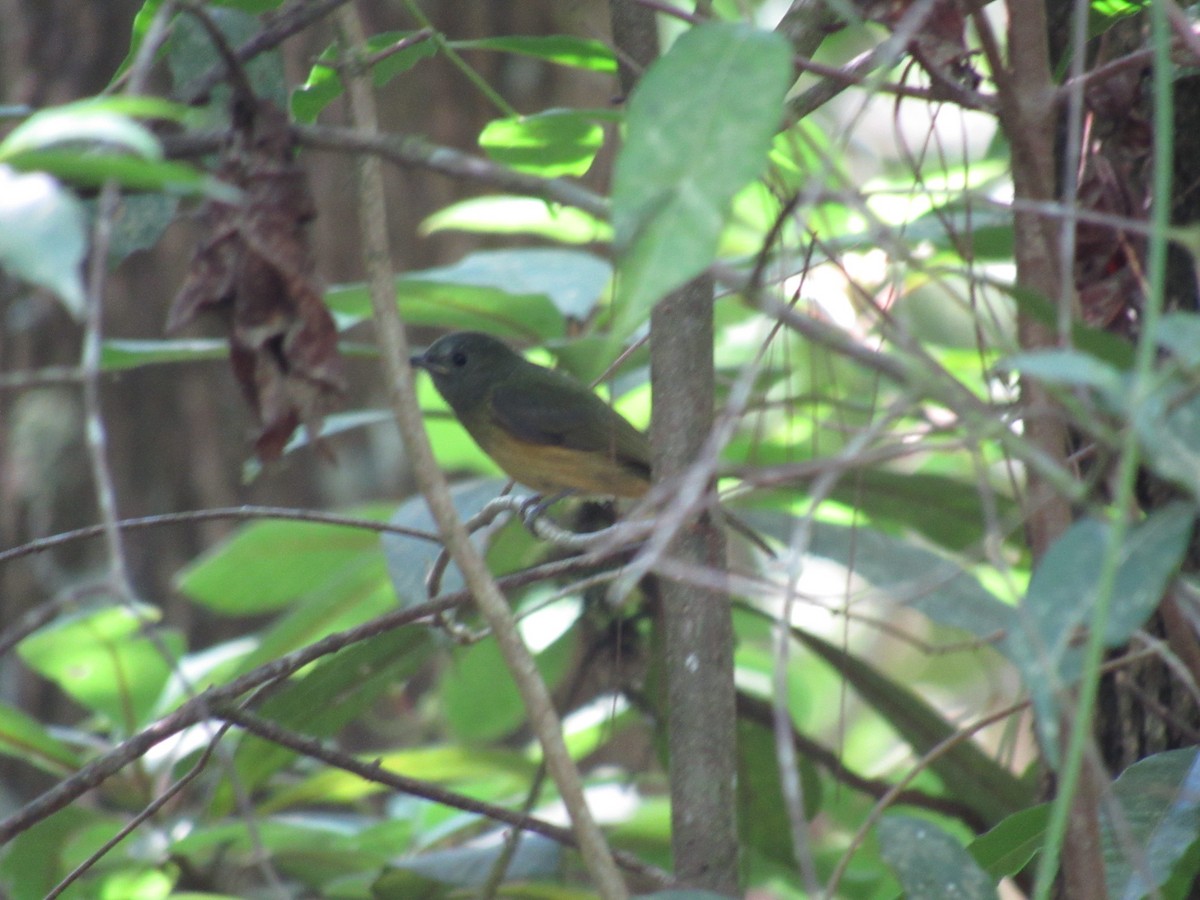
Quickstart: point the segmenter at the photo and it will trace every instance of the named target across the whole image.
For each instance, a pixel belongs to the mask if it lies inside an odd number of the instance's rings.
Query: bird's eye
[[[454,366],[459,368],[464,367],[467,363],[467,355],[461,350],[453,353],[451,360]]]

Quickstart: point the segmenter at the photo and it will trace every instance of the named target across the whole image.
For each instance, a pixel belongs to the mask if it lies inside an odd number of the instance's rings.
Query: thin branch
[[[382,170],[378,157],[367,155],[359,160],[359,198],[364,260],[367,269],[374,319],[392,406],[403,438],[413,462],[414,473],[434,519],[473,596],[490,627],[520,693],[550,771],[571,818],[585,863],[600,895],[608,900],[622,900],[629,895],[605,840],[589,810],[580,777],[564,741],[561,724],[532,655],[521,639],[507,602],[456,513],[443,473],[434,459],[415,394],[407,336],[395,304],[385,210]],[[344,72],[350,111],[355,125],[369,135],[379,132],[373,93],[361,72]],[[352,6],[340,10],[338,23],[346,44],[360,46],[363,42],[362,26]]]
[[[367,132],[357,129],[318,125],[293,125],[293,132],[301,144],[311,148],[377,156],[403,167],[421,167],[452,178],[478,182],[501,190],[540,198],[578,208],[597,217],[607,219],[611,209],[606,199],[572,182],[562,179],[547,179],[515,171],[485,159],[451,148],[433,144],[418,136],[391,133]]]
[[[81,877],[139,826],[148,820],[175,797],[203,771],[222,737],[231,728],[228,723],[218,728],[200,756],[188,771],[147,805],[66,876],[49,892],[45,895],[44,900],[52,900],[60,895],[73,883]]]
[[[882,816],[898,799],[911,783],[935,761],[979,731],[1022,711],[1029,705],[1027,701],[1014,704],[987,715],[943,740],[932,748],[875,804],[870,813],[860,825],[834,870],[826,887],[826,896],[831,897],[837,896],[837,889],[855,852],[862,846],[870,832]]]
[[[262,519],[296,521],[333,525],[378,532],[382,534],[393,534],[436,543],[441,539],[434,533],[374,520],[298,508],[246,505],[237,507],[228,507],[170,513],[118,520],[114,523],[120,530],[138,530],[176,524],[187,524],[219,520],[255,520]],[[0,564],[22,557],[38,553],[81,540],[93,538],[104,534],[105,525],[91,525],[39,539],[0,552]]]
[[[410,777],[384,768],[381,762],[364,763],[354,756],[330,747],[320,740],[294,732],[240,707],[223,705],[212,710],[215,717],[236,725],[270,742],[351,773],[369,782],[382,785],[398,792],[478,815],[523,831],[539,834],[564,846],[578,847],[573,831],[533,816],[520,813],[448,790],[430,782]],[[619,865],[664,887],[674,885],[674,879],[667,873],[642,861],[631,853],[613,853]]]

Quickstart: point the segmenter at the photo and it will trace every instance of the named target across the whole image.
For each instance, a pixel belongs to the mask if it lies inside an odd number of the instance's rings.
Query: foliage
[[[742,879],[776,897],[804,896],[814,879],[844,897],[993,896],[1002,877],[1030,886],[1035,863],[1057,853],[1055,814],[1034,789],[1041,766],[1061,774],[1080,759],[1068,732],[1105,653],[1139,638],[1165,593],[1192,596],[1184,568],[1200,496],[1200,395],[1195,389],[1200,318],[1179,310],[1135,333],[1074,321],[1062,347],[1031,346],[1017,337],[1019,319],[1056,322],[1051,299],[1011,275],[1018,225],[996,199],[1008,185],[1011,136],[954,159],[928,150],[948,132],[926,122],[922,149],[900,137],[891,162],[862,179],[857,136],[895,72],[851,93],[842,127],[794,118],[793,49],[781,32],[746,23],[718,2],[714,20],[685,27],[622,107],[500,111],[479,129],[476,166],[495,189],[431,213],[423,233],[459,232],[492,239],[450,265],[396,274],[395,303],[410,328],[486,330],[603,389],[630,420],[647,424],[650,374],[639,338],[659,297],[704,271],[717,275],[717,406],[734,425],[715,450],[725,503],[775,545],[777,557],[733,541]],[[123,599],[112,585],[20,637],[20,663],[78,704],[76,721],[45,722],[14,704],[0,704],[0,753],[63,785],[74,772],[96,777],[94,796],[1,832],[0,894],[40,897],[86,862],[68,896],[215,897],[265,892],[347,898],[493,896],[555,899],[591,896],[577,855],[553,825],[559,802],[494,639],[482,631],[453,565],[433,583],[441,548],[423,500],[351,510],[338,521],[253,521],[182,568],[175,583],[186,604],[225,638],[185,631],[164,615],[162,598]],[[511,603],[541,675],[565,710],[564,736],[611,843],[647,897],[701,900],[705,892],[664,888],[646,870],[672,866],[664,701],[648,590],[615,609],[596,560],[560,560],[511,517],[474,532]],[[204,162],[167,159],[164,131],[226,120],[230,108],[217,93],[200,111],[161,98],[97,97],[26,115],[0,142],[0,267],[54,294],[79,319],[94,301],[82,268],[98,207],[82,198],[105,183],[133,199],[187,197],[240,219],[209,234],[211,248],[240,233],[235,275],[198,256],[208,306],[255,282],[244,256],[264,255],[275,281],[312,292],[269,239],[278,219],[245,213],[254,182],[211,176]],[[1171,749],[1130,766],[1101,797],[1104,874],[1113,896],[1186,897],[1200,864],[1196,751]],[[611,79],[621,55],[603,42],[564,34],[454,39],[422,24],[371,36],[363,49],[376,87],[463,52],[502,54]],[[273,332],[240,382],[261,412],[275,390],[297,405],[271,439],[282,454],[382,418],[373,408],[312,415],[296,372],[306,346]],[[425,382],[419,395],[440,466],[458,475],[454,503],[465,521],[503,491],[497,472]],[[1079,478],[1013,424],[1020,380],[1040,383],[1098,465]],[[214,340],[110,337],[92,362],[105,374],[211,360],[225,354]],[[321,122],[344,91],[346,47],[332,43],[289,97],[295,123]],[[1027,543],[1026,477],[1044,477],[1075,510],[1075,522],[1039,557]],[[518,185],[588,176],[617,147],[610,196],[577,206]],[[346,355],[372,310],[368,285],[351,283],[322,294]],[[179,96],[219,58],[202,29],[161,49]],[[1140,474],[1168,486],[1173,502],[1139,512],[1092,484]],[[132,67],[162,3],[148,0],[133,25]],[[793,774],[781,761],[778,720],[790,726],[800,759]],[[1099,33],[1137,10],[1094,5],[1091,26]],[[227,26],[282,3],[229,3]],[[591,511],[571,501],[550,513],[564,521]],[[235,312],[250,333],[272,316]],[[147,228],[156,233],[177,214],[173,203]],[[277,381],[263,375],[263,357],[280,365]]]

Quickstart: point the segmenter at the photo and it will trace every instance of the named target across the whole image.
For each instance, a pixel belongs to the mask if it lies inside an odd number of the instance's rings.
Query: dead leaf
[[[315,442],[325,412],[344,390],[343,363],[338,353],[336,325],[323,302],[321,288],[315,277],[306,227],[316,214],[303,168],[296,163],[286,115],[274,105],[262,101],[235,111],[233,137],[223,154],[217,176],[243,191],[240,204],[209,200],[201,214],[208,234],[193,258],[186,281],[174,301],[168,318],[167,331],[177,331],[205,310],[222,313],[228,326],[232,370],[261,424],[255,445],[260,460],[278,459],[295,429],[304,423]]]

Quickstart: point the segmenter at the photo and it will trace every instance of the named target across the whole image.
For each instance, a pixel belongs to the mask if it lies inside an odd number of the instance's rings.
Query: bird
[[[586,386],[567,374],[532,363],[499,339],[481,332],[461,331],[442,336],[409,363],[430,373],[435,387],[473,440],[509,477],[543,495],[557,498],[571,494],[592,497],[641,498],[651,486],[650,446],[646,436]]]

